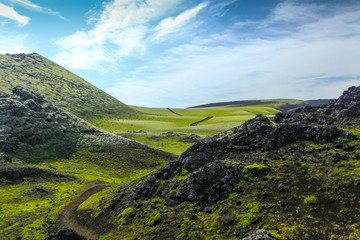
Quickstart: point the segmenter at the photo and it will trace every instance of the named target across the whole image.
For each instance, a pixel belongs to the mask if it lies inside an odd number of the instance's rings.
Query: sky
[[[56,0],[0,0],[0,54],[11,53],[38,53],[73,72],[126,104],[149,107],[188,107],[207,103],[256,99],[290,98],[303,100],[325,98],[337,98],[347,87],[360,85],[360,0],[158,0],[88,0],[84,1]]]

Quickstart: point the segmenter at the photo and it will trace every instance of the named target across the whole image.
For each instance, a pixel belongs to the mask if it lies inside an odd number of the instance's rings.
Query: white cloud
[[[17,4],[23,7],[31,10],[48,14],[57,16],[58,17],[64,20],[67,20],[60,14],[62,13],[56,12],[48,8],[39,6],[39,5],[33,3],[29,0],[7,0],[15,4]]]
[[[132,74],[136,75],[139,74],[143,73],[144,72],[149,69],[149,66],[143,65],[145,66],[141,66],[137,68],[136,69]]]
[[[233,4],[237,2],[237,0],[223,0],[218,3],[211,6],[209,11],[212,15],[217,17],[221,17],[225,16],[229,9],[228,7]]]
[[[325,9],[325,5],[309,4],[302,4],[294,2],[286,1],[277,5],[277,7],[272,11],[272,15],[267,21],[272,23],[276,22],[297,23],[297,24],[306,22],[311,21],[316,21],[320,16],[321,12]]]
[[[126,103],[134,105],[171,107],[186,107],[199,104],[221,101],[231,101],[244,99],[287,98],[312,99],[317,98],[331,98],[339,96],[345,89],[352,85],[360,85],[360,69],[357,65],[360,61],[360,6],[358,5],[325,14],[320,14],[317,8],[312,5],[287,5],[288,12],[281,19],[278,9],[285,6],[279,6],[275,10],[278,21],[273,21],[273,14],[265,22],[269,23],[266,29],[262,28],[264,21],[257,21],[257,25],[261,31],[249,38],[242,39],[242,34],[227,31],[202,39],[198,38],[192,43],[182,45],[168,51],[166,57],[153,63],[141,76],[134,76],[120,81],[113,87],[109,89],[112,94]],[[299,17],[297,12],[299,8],[310,16],[296,23],[297,27],[277,37],[266,37],[269,32],[276,32],[280,31],[278,24],[280,20],[285,24],[292,23]],[[231,40],[232,44],[224,44],[224,39],[231,39],[227,43]],[[234,41],[234,34],[238,36],[238,42]]]
[[[187,28],[186,23],[197,15],[199,11],[208,5],[208,3],[203,3],[198,5],[194,8],[185,11],[174,18],[167,18],[168,15],[172,15],[179,11],[178,6],[182,0],[175,0],[171,1],[165,0],[149,0],[145,1],[139,0],[114,0],[104,5],[104,9],[96,22],[90,13],[91,23],[95,23],[93,27],[88,31],[77,32],[72,35],[63,38],[57,41],[60,53],[51,59],[71,68],[90,69],[94,70],[101,69],[110,62],[119,62],[125,57],[133,57],[142,58],[147,49],[152,37],[159,38],[182,28]],[[94,56],[90,61],[82,56]],[[80,62],[74,64],[75,59]]]
[[[0,17],[4,17],[15,21],[21,26],[25,26],[29,23],[30,19],[29,17],[23,16],[21,15],[12,8],[5,5],[1,3],[0,4]]]
[[[210,4],[206,2],[200,4],[193,8],[186,11],[185,11],[174,18],[169,17],[161,21],[155,28],[156,34],[152,40],[156,40],[165,36],[166,35],[173,33],[177,31],[191,20],[195,18],[198,13],[203,9],[209,5]]]

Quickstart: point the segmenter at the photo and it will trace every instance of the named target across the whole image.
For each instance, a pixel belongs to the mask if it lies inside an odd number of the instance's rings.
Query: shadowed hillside
[[[58,106],[88,121],[93,121],[93,119],[110,117],[112,118],[119,117],[123,118],[136,116],[137,112],[111,96],[97,88],[81,78],[42,56],[38,54],[35,53],[31,54],[14,54],[0,55],[0,91],[7,93],[11,93],[11,89],[16,86],[21,85],[27,86],[36,91],[43,94],[52,102]]]

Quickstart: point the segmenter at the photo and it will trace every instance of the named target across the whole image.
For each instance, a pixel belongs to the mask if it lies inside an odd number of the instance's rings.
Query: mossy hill
[[[108,117],[112,118],[119,117],[124,118],[136,116],[137,112],[113,97],[102,91],[83,79],[44,57],[38,54],[34,53],[32,54],[12,54],[0,55],[0,91],[9,94],[14,87],[20,85],[26,86],[44,95],[52,102],[59,107],[64,109],[88,121],[92,121],[98,118],[104,118]]]
[[[92,218],[89,212],[79,209],[79,214],[96,229],[107,227],[111,230],[102,239],[291,239],[360,239],[360,147],[358,139],[360,132],[360,87],[351,87],[339,98],[322,107],[306,107],[290,113],[278,113],[273,119],[260,115],[244,124],[197,143],[184,152],[180,157],[142,179],[120,188],[116,193],[106,197],[111,202],[97,204],[95,209],[101,208],[102,214]]]

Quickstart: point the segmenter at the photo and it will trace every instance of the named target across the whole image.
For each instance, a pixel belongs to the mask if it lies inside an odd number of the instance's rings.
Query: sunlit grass
[[[242,124],[244,122],[252,118],[258,114],[261,114],[270,116],[276,114],[279,110],[267,105],[255,105],[257,106],[237,107],[225,107],[201,108],[171,109],[182,116],[180,116],[175,114],[166,109],[158,108],[131,107],[142,114],[138,115],[136,119],[122,119],[120,118],[97,120],[96,125],[106,130],[115,132],[126,131],[138,131],[140,130],[156,132],[160,133],[170,131],[178,133],[212,135]],[[197,126],[189,126],[193,123],[210,116],[214,117],[209,120],[201,123]]]
[[[179,155],[193,144],[180,142],[181,137],[157,137],[160,133],[172,132],[180,134],[195,134],[204,136],[211,136],[240,125],[259,114],[271,116],[280,111],[275,109],[273,105],[267,104],[241,107],[228,106],[220,107],[198,108],[172,108],[172,110],[181,116],[177,115],[164,108],[131,107],[135,110],[140,113],[136,119],[99,119],[96,123],[98,127],[114,132],[125,137],[127,131],[133,132],[140,131],[146,131],[129,136],[128,138],[145,144],[153,147]],[[200,123],[196,126],[190,126],[192,123],[200,121],[212,115],[212,118],[206,121]]]

